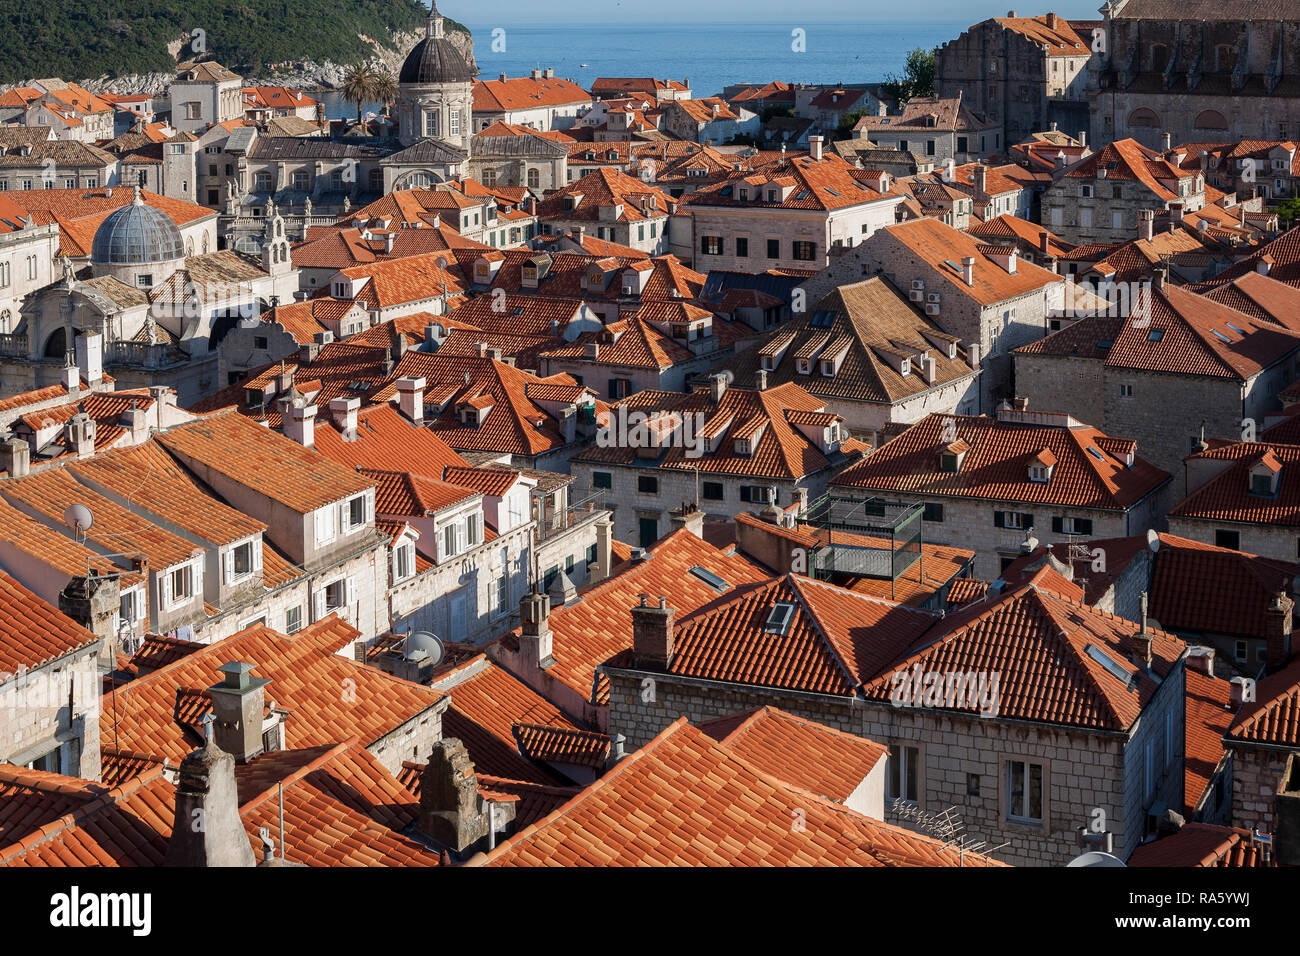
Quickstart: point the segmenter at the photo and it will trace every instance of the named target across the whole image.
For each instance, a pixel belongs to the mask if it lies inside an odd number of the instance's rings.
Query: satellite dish
[[[440,256],[435,260],[437,267],[441,270],[445,270],[448,264],[448,260],[444,256]]]
[[[80,504],[73,504],[64,511],[64,521],[75,534],[83,534],[93,525],[93,514],[87,506]]]
[[[443,658],[445,652],[442,641],[433,633],[426,631],[416,631],[405,638],[402,651],[404,660],[411,661],[418,661],[427,659],[427,663],[436,666]]]
[[[1066,864],[1067,868],[1078,867],[1116,867],[1125,868],[1126,864],[1114,855],[1100,851],[1091,851],[1082,854]]]
[[[714,374],[720,375],[725,385],[730,385],[734,382],[735,374],[730,370],[725,369],[720,372]]]
[[[1160,545],[1160,541],[1159,534],[1153,529],[1149,529],[1146,536],[1147,540],[1147,545],[1150,551],[1154,553],[1159,551]]]

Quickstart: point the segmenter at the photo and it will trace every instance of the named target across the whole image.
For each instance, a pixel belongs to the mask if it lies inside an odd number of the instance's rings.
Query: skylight
[[[833,196],[839,197],[841,195],[837,191],[828,187],[823,187],[825,191]]]
[[[1105,461],[1103,454],[1096,448],[1092,446],[1088,446],[1087,452],[1099,461]]]
[[[796,201],[800,201],[808,198],[809,194],[807,190],[801,190],[795,197]]]
[[[835,317],[836,312],[829,310],[816,310],[808,323],[812,327],[826,328],[831,326]]]
[[[1240,329],[1230,323],[1225,323],[1229,329],[1239,334],[1244,335],[1245,333]]]
[[[730,588],[729,583],[717,575],[699,565],[690,568],[689,572],[719,592],[724,592]]]
[[[1225,342],[1231,344],[1231,339],[1223,333],[1216,329],[1211,329],[1212,333]]]
[[[784,636],[789,628],[795,608],[793,604],[786,602],[777,602],[770,613],[764,628],[764,632]]]
[[[1153,342],[1159,342],[1162,340],[1165,329],[1152,329],[1148,334],[1148,341]]]
[[[1095,645],[1089,644],[1085,649],[1089,656],[1100,665],[1109,673],[1128,687],[1134,683],[1134,676],[1107,654]]]

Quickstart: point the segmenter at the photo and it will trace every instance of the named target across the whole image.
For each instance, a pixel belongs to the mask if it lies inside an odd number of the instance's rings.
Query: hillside
[[[178,59],[212,58],[237,71],[257,76],[274,64],[305,61],[351,63],[374,56],[377,47],[365,38],[390,46],[394,35],[422,31],[428,5],[410,0],[189,0],[183,5],[171,0],[106,0],[63,5],[44,0],[6,0],[0,7],[0,34],[7,40],[0,44],[0,83],[43,77],[73,79],[173,71]],[[197,28],[205,32],[206,54],[190,49],[192,31]],[[447,19],[447,32],[466,30],[460,23]]]

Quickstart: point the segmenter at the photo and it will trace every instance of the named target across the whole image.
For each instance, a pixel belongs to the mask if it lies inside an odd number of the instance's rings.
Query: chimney
[[[964,280],[968,286],[973,286],[974,270],[976,259],[972,256],[962,257],[963,276]]]
[[[1154,210],[1148,209],[1139,210],[1139,238],[1148,241],[1153,240],[1154,230]]]
[[[1049,239],[1049,233],[1045,230],[1040,232],[1039,239],[1039,252],[1045,257],[1050,256]]]
[[[175,798],[175,813],[172,833],[168,842],[164,865],[170,867],[254,867],[257,861],[239,813],[240,806],[235,776],[235,758],[220,748],[213,740],[213,717],[204,718],[207,740],[204,746],[188,754],[181,763]]]
[[[1245,690],[1248,685],[1253,685],[1254,681],[1250,678],[1237,676],[1230,679],[1231,687],[1231,705],[1234,710],[1239,709],[1245,701]]]
[[[606,771],[611,768],[626,756],[625,748],[626,738],[624,735],[616,733],[610,737],[610,751],[605,766]]]
[[[765,391],[767,387],[767,371],[760,369],[755,372],[755,388],[759,391]]]
[[[592,582],[603,580],[609,577],[612,569],[612,547],[613,525],[612,520],[607,518],[597,521],[595,528],[597,556],[594,565],[590,572]]]
[[[726,377],[722,374],[715,374],[710,377],[710,399],[713,404],[718,404],[726,391],[727,385]]]
[[[696,505],[684,503],[679,508],[671,510],[669,514],[671,529],[675,531],[684,528],[698,538],[704,539],[703,529],[704,514]]]
[[[810,136],[808,140],[810,156],[815,161],[821,161],[823,153],[823,136]]]
[[[508,74],[504,72],[499,74],[499,82],[503,83],[507,82],[508,78]]]
[[[93,457],[97,427],[95,420],[83,412],[77,412],[68,422],[66,426],[67,439],[76,456],[80,459]]]
[[[251,676],[254,665],[242,662],[228,662],[217,669],[225,675],[222,682],[209,688],[212,702],[214,741],[219,748],[230,755],[239,763],[247,763],[263,752],[263,720],[265,700],[265,687],[271,681]]]
[[[1170,202],[1169,209],[1171,223],[1176,224],[1182,224],[1184,217],[1184,203],[1180,201]]]
[[[981,162],[974,167],[974,188],[978,196],[987,196],[987,175],[988,167]]]
[[[927,352],[919,358],[920,372],[923,379],[927,385],[933,385],[937,378],[937,362],[935,357]]]
[[[1189,648],[1186,665],[1189,670],[1200,673],[1209,677],[1214,677],[1214,664],[1215,650],[1213,646],[1194,646]]]
[[[1163,292],[1167,278],[1167,267],[1162,263],[1153,270],[1153,289],[1159,292]]]
[[[1151,666],[1153,658],[1153,640],[1148,628],[1148,594],[1144,590],[1140,597],[1140,608],[1139,631],[1134,637],[1134,651],[1137,661],[1147,668]]]
[[[574,600],[577,594],[575,586],[564,570],[560,568],[555,576],[547,594],[552,606],[557,607],[562,607]]]
[[[543,78],[548,79],[554,79],[554,68],[546,68],[543,73]]]
[[[1172,147],[1172,137],[1170,132],[1163,132],[1161,139],[1161,146],[1162,152],[1168,152]]]
[[[409,420],[417,425],[422,422],[424,406],[423,399],[427,380],[423,377],[403,377],[396,382],[398,393],[399,410]]]
[[[968,363],[973,370],[977,370],[980,368],[981,350],[981,345],[977,342],[971,342],[967,344]]]
[[[533,69],[531,72],[531,79],[536,80],[542,79],[542,69]]]
[[[314,447],[314,422],[317,412],[317,406],[311,405],[294,403],[288,410],[288,415],[283,418],[283,428],[285,436],[308,448]]]
[[[493,822],[497,828],[514,818],[514,803],[490,804],[480,795],[474,766],[462,741],[456,738],[445,738],[435,743],[421,778],[418,828],[439,843],[460,854],[488,835],[494,825],[489,819],[490,813],[498,818]]]
[[[335,426],[346,436],[354,435],[357,428],[360,399],[356,397],[341,397],[330,400],[329,407]]]
[[[0,469],[7,473],[9,477],[18,478],[27,476],[30,472],[30,447],[27,442],[15,436],[12,436],[0,443]]]
[[[390,255],[393,251],[395,246],[396,233],[390,230],[385,234],[384,239],[385,253]]]
[[[76,363],[81,375],[92,389],[103,381],[103,345],[102,335],[98,332],[85,332],[75,337],[75,351]]]
[[[552,649],[552,635],[549,626],[550,597],[545,594],[535,592],[524,597],[520,603],[522,630],[520,638],[520,648],[524,663],[529,668],[546,669],[554,664]]]
[[[78,367],[74,365],[70,365],[63,368],[61,372],[61,382],[65,390],[70,395],[76,395],[80,388],[80,384],[81,380]]]
[[[1291,658],[1291,638],[1294,602],[1283,589],[1279,589],[1266,610],[1266,667],[1269,672],[1275,671],[1285,666]]]
[[[576,440],[577,434],[577,410],[576,406],[568,406],[560,412],[562,431],[565,444],[571,444]]]
[[[673,652],[673,628],[674,610],[668,607],[667,598],[660,596],[658,606],[648,604],[649,595],[641,593],[639,605],[631,609],[633,624],[633,649],[636,666],[643,668],[666,669],[672,660]]]
[[[1081,146],[1083,147],[1085,152],[1087,148],[1087,130],[1079,132],[1076,138]]]

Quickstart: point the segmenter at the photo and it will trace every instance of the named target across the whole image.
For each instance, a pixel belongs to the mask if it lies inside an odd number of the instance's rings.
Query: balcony
[[[596,491],[573,503],[564,509],[547,515],[539,521],[534,533],[535,542],[540,544],[592,522],[608,512],[600,506],[604,495],[604,491]]]
[[[0,334],[0,356],[12,358],[27,358],[29,354],[29,342],[26,335],[16,334]]]

